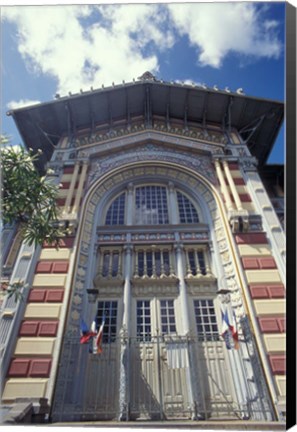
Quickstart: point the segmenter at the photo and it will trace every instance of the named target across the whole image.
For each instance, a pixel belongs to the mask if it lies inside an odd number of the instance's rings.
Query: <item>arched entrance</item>
[[[220,208],[220,199],[212,185],[192,170],[183,168],[173,163],[159,163],[147,161],[145,165],[137,163],[117,169],[94,182],[84,203],[77,247],[77,258],[73,281],[73,291],[63,349],[53,412],[57,419],[101,419],[240,418],[244,413],[244,400],[248,391],[248,384],[244,382],[246,372],[238,354],[230,356],[220,336],[220,306],[217,294],[219,281],[225,280],[226,287],[234,289],[236,278],[231,262],[226,220]],[[88,353],[87,347],[79,346],[79,321],[81,317],[90,322],[96,314],[99,325],[106,314],[102,354],[95,356]],[[79,351],[79,362],[75,367],[72,359]]]

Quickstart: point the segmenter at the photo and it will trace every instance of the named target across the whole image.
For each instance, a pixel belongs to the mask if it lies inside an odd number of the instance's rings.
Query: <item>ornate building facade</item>
[[[283,104],[242,94],[160,81],[147,72],[136,81],[66,97],[57,96],[54,101],[11,112],[26,146],[44,150],[37,168],[59,186],[60,224],[70,229],[58,250],[48,244],[36,249],[20,242],[16,231],[3,230],[3,284],[20,279],[29,285],[23,291],[24,302],[4,297],[1,310],[2,408],[8,417],[13,412],[29,412],[30,421],[45,419],[55,422],[99,420],[229,420],[283,422],[285,416],[285,238],[282,221],[275,209],[263,179],[276,178],[264,165],[283,121]],[[89,346],[80,344],[81,320],[90,326],[95,316],[99,327],[105,316],[101,354],[90,353]],[[236,338],[230,330],[224,332],[226,310]],[[276,182],[279,198],[281,184]]]

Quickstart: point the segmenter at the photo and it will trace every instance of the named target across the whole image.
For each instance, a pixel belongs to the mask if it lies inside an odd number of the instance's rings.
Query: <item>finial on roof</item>
[[[137,78],[140,80],[156,81],[157,81],[156,78],[151,72],[147,71],[144,74]]]

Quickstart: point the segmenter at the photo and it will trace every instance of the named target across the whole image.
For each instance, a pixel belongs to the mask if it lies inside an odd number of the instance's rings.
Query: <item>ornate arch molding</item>
[[[146,133],[145,136],[138,136],[128,143],[119,142],[121,145],[118,152],[112,154],[110,152],[101,155],[100,160],[97,159],[91,148],[87,153],[92,160],[88,178],[88,187],[92,186],[97,179],[105,174],[110,172],[110,170],[122,167],[132,163],[145,163],[154,161],[155,163],[168,162],[180,165],[186,168],[189,168],[205,177],[213,185],[217,185],[217,180],[212,163],[211,155],[213,152],[217,154],[219,150],[214,147],[208,146],[206,152],[203,144],[191,142],[190,143],[185,140],[178,139],[175,137],[171,137],[173,142],[166,138],[166,144],[172,145],[169,147],[164,147],[164,136],[162,140],[153,140],[152,133]],[[99,151],[104,151],[101,147]],[[192,150],[189,155],[189,149]],[[211,148],[212,152],[208,149]]]
[[[234,266],[231,239],[228,223],[223,211],[222,201],[216,190],[210,182],[198,173],[172,163],[156,163],[151,161],[145,163],[133,163],[110,171],[93,182],[85,199],[82,208],[81,219],[78,230],[77,245],[77,252],[72,281],[72,291],[65,337],[72,337],[79,333],[80,318],[85,300],[85,286],[88,280],[87,275],[94,250],[92,241],[96,234],[96,210],[100,202],[108,194],[124,183],[132,182],[136,178],[144,177],[151,178],[162,178],[175,183],[186,184],[200,196],[207,207],[212,221],[213,235],[217,248],[216,252],[220,256],[221,268],[221,274],[219,278],[219,283],[224,277],[225,281],[224,288],[230,289],[232,301],[237,308],[238,315],[243,314],[243,307],[239,290],[238,277],[234,270]]]

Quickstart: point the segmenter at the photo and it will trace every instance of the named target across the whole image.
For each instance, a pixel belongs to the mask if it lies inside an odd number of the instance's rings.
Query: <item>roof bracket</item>
[[[206,130],[207,120],[206,121],[207,117],[207,107],[208,97],[208,93],[206,93],[204,101],[203,109],[202,120],[202,125],[204,130]]]
[[[129,102],[128,93],[126,89],[126,115],[127,129],[130,130],[131,128],[131,119],[130,106]]]
[[[95,131],[95,124],[94,113],[92,110],[90,113],[90,118],[91,122],[90,120],[91,125],[89,137],[92,137],[94,135]]]
[[[263,115],[256,119],[255,119],[250,123],[239,130],[240,135],[250,132],[248,136],[244,139],[244,143],[247,144],[256,131],[260,126],[264,120],[266,116],[264,113]]]
[[[230,96],[228,102],[225,113],[223,119],[223,128],[228,128],[228,132],[231,132],[232,122],[231,110],[233,102],[233,98],[234,97]]]
[[[70,143],[74,135],[75,130],[74,126],[73,117],[71,111],[70,105],[69,102],[66,102],[65,104],[65,108],[67,112],[67,118],[68,136],[69,141]]]
[[[169,103],[167,103],[166,110],[166,120],[167,130],[171,129],[170,128],[170,116]]]
[[[146,86],[146,100],[145,105],[146,103],[145,118],[147,128],[152,126],[152,121],[151,117],[152,117],[151,103],[150,90],[149,86]]]
[[[188,106],[186,105],[184,109],[184,129],[187,130],[188,130]]]

